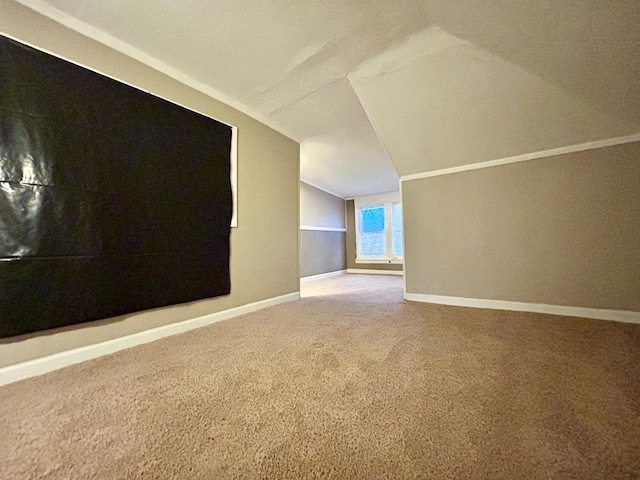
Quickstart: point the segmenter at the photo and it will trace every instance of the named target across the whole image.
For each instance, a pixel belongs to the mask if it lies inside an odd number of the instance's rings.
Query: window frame
[[[399,204],[401,209],[402,207],[400,192],[393,192],[393,193],[363,197],[354,198],[354,207],[356,246],[356,263],[383,264],[403,264],[403,256],[397,256],[393,254],[393,235],[394,231],[393,224],[393,204]],[[360,246],[362,229],[361,220],[362,217],[361,208],[384,206],[384,211],[385,227],[384,231],[385,239],[385,258],[369,258],[360,256]],[[401,215],[401,226],[403,220]]]
[[[390,226],[391,234],[391,251],[393,258],[399,258],[402,262],[404,255],[404,232],[402,208],[402,201],[391,202],[390,210],[391,212],[391,222]],[[401,235],[401,240],[400,244],[402,252],[402,256],[398,257],[393,253],[393,242],[395,235],[395,233],[399,231]],[[400,213],[400,228],[398,231],[395,227],[394,218],[394,208],[396,205],[399,207]]]

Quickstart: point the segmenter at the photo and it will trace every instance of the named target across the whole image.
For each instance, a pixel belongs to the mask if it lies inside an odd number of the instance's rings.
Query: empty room
[[[538,2],[510,0],[334,0],[196,1],[0,0],[0,479],[255,479],[640,479],[640,5],[637,0]]]

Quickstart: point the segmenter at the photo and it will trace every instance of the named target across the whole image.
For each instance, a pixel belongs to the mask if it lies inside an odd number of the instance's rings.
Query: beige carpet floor
[[[241,478],[296,479],[313,478],[412,479],[640,479],[640,325],[541,315],[421,304],[403,301],[401,277],[347,275],[303,285],[303,300],[274,307],[0,388],[0,479],[212,479]]]

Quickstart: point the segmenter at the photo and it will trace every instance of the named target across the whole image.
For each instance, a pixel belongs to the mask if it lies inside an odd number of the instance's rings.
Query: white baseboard
[[[411,301],[477,308],[519,311],[588,318],[593,319],[607,320],[630,323],[640,323],[640,312],[636,312],[620,310],[612,310],[541,304],[480,299],[409,293],[405,293],[405,299]]]
[[[300,278],[300,283],[305,283],[309,282],[328,278],[341,275],[347,273],[347,270],[340,270],[338,271],[328,272],[326,273],[309,276],[303,277]]]
[[[346,273],[353,274],[368,274],[389,275],[393,275],[402,276],[404,271],[400,270],[385,270],[363,269],[357,269],[349,268]]]
[[[256,302],[215,313],[152,329],[92,345],[81,347],[6,367],[0,368],[0,386],[28,378],[40,375],[71,365],[89,360],[153,341],[249,313],[265,308],[292,301],[299,300],[300,292],[293,293]]]

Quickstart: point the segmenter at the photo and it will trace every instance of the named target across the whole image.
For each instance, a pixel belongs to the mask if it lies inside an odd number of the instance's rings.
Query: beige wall
[[[306,183],[300,181],[300,224],[302,228],[300,232],[300,278],[304,277],[338,271],[346,269],[345,241],[345,231],[324,231],[320,228],[326,228],[345,229],[345,200],[325,192]]]
[[[304,226],[345,228],[345,203],[343,199],[330,194],[312,186],[304,182],[300,182],[300,225]]]
[[[11,1],[0,0],[0,32],[168,99],[209,116],[238,127],[238,227],[231,230],[231,295],[115,318],[48,332],[0,341],[0,367],[74,348],[99,342],[167,324],[298,291],[298,208],[299,148],[298,144],[232,108],[221,103],[119,53],[69,30]]]
[[[345,232],[302,230],[300,232],[300,278],[316,275],[344,270],[346,269],[345,238]]]
[[[640,311],[640,142],[453,174],[402,182],[407,293],[412,293],[604,309]]]
[[[346,220],[347,224],[346,243],[347,269],[383,270],[396,271],[403,271],[403,264],[378,263],[356,263],[356,256],[357,252],[356,245],[355,216],[355,204],[354,200],[346,200]]]

